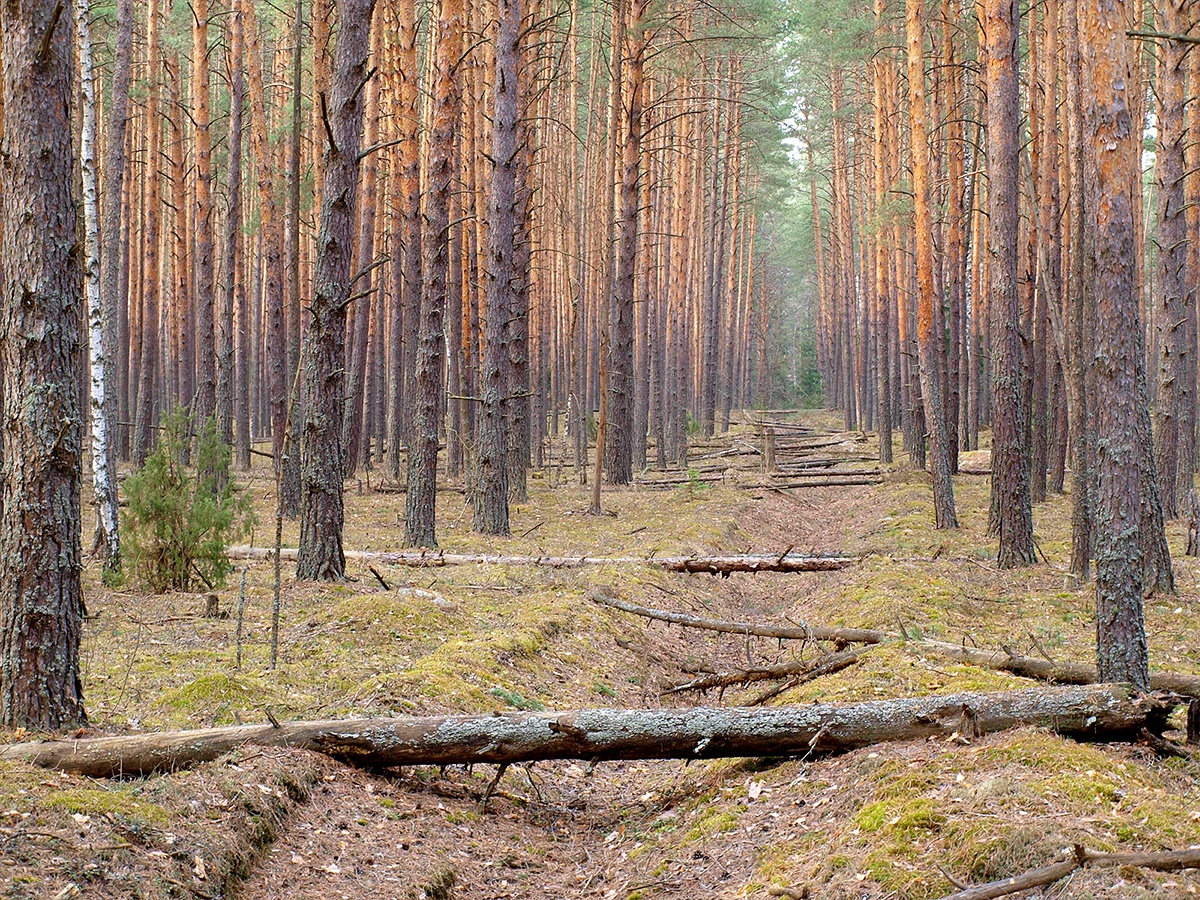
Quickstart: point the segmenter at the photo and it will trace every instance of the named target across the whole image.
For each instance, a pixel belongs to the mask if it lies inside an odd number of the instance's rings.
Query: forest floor
[[[960,881],[983,882],[1049,863],[1077,842],[1093,850],[1174,849],[1200,844],[1200,762],[1160,758],[1146,746],[1123,744],[1085,745],[1027,728],[966,743],[932,741],[885,744],[831,758],[699,762],[549,763],[510,767],[485,805],[493,766],[372,773],[341,766],[320,756],[249,747],[191,771],[140,779],[97,781],[0,762],[0,897],[390,898],[480,900],[495,898],[756,898],[810,895],[821,898],[939,898]],[[821,655],[821,648],[671,628],[592,603],[592,591],[696,616],[868,627],[1068,660],[1093,659],[1093,591],[1066,589],[1070,498],[1053,497],[1034,514],[1044,564],[1010,573],[995,570],[993,542],[985,537],[989,479],[975,474],[955,478],[961,531],[934,531],[927,475],[896,466],[879,485],[777,491],[727,484],[605,490],[606,517],[586,517],[587,493],[565,472],[533,476],[530,502],[514,509],[512,539],[474,536],[461,494],[439,494],[439,534],[445,550],[543,555],[660,555],[743,551],[866,554],[864,562],[844,571],[795,575],[674,575],[648,567],[557,570],[492,565],[418,569],[377,566],[389,589],[354,559],[345,585],[284,584],[280,667],[267,670],[272,565],[242,562],[220,594],[221,608],[234,610],[245,564],[246,600],[242,667],[235,667],[235,619],[204,619],[204,596],[106,589],[88,566],[84,683],[94,733],[120,733],[267,720],[522,709],[746,703],[763,691],[763,684],[703,697],[659,692],[693,673]],[[783,693],[773,703],[856,700],[1029,686],[1022,678],[924,657],[898,643],[875,648],[857,665]],[[1182,554],[1184,533],[1171,525],[1179,594],[1150,600],[1146,611],[1153,667],[1200,675],[1200,565]],[[1048,890],[1046,897],[1186,897],[1200,892],[1200,874],[1087,869]],[[365,476],[348,484],[346,548],[400,550],[404,495],[373,493]],[[275,500],[265,468],[244,480],[261,517],[254,542],[266,544]],[[813,412],[800,420],[833,431],[833,419]],[[966,456],[964,466],[987,468],[985,453]],[[845,454],[871,454],[871,445],[846,443]],[[289,523],[283,543],[295,547],[295,523]]]

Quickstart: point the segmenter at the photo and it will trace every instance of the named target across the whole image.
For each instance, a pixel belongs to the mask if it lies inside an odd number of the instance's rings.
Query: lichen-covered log
[[[717,574],[771,572],[787,573],[833,571],[844,569],[858,562],[857,557],[839,557],[784,555],[755,555],[647,557],[569,557],[443,553],[435,550],[404,552],[377,552],[345,551],[344,558],[390,565],[424,568],[458,565],[505,565],[571,569],[589,566],[624,566],[641,565],[680,573]],[[226,552],[231,559],[267,559],[272,558],[273,550],[236,545]],[[285,548],[281,552],[282,559],[295,559],[297,550]]]
[[[245,743],[320,751],[349,763],[372,767],[521,762],[548,759],[590,760],[770,756],[849,750],[888,741],[959,735],[969,738],[1021,726],[1042,726],[1058,733],[1086,739],[1117,738],[1146,728],[1160,732],[1173,703],[1160,697],[1135,697],[1126,685],[1032,689],[989,694],[973,693],[855,703],[766,708],[598,709],[576,711],[306,722],[65,741],[31,742],[0,748],[0,760],[23,759],[38,765],[96,777],[170,770],[211,760]]]

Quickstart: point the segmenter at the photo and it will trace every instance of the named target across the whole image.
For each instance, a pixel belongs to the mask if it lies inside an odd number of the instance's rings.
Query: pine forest
[[[412,900],[764,898],[1187,898],[1200,886],[1200,3],[1176,0],[0,0],[0,896],[15,898],[407,898]]]

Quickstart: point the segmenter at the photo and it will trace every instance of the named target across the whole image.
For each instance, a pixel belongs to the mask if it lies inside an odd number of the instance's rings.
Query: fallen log
[[[707,619],[645,607],[592,591],[588,593],[588,598],[599,604],[655,620],[698,629],[732,634],[756,636],[790,640],[823,641],[874,644],[894,639],[889,633],[875,630],[822,626],[812,626],[802,625],[789,627]]]
[[[770,666],[704,674],[687,682],[674,685],[660,692],[660,697],[687,691],[704,691],[748,684],[753,682],[788,678],[789,688],[844,669],[857,663],[864,651],[854,650],[831,654],[815,665],[810,661],[794,660]]]
[[[858,557],[813,556],[752,554],[719,556],[620,557],[571,557],[469,554],[460,554],[429,550],[403,552],[381,552],[345,551],[345,558],[388,565],[424,568],[458,565],[492,565],[533,566],[564,569],[581,568],[585,566],[646,566],[673,572],[696,574],[715,574],[771,572],[788,573],[834,571],[846,568],[858,562]],[[232,559],[268,560],[273,558],[273,549],[244,546],[228,547],[227,556]],[[297,549],[283,547],[281,559],[296,560]]]
[[[1136,697],[1126,685],[1055,687],[993,693],[972,693],[843,704],[815,704],[801,707],[617,709],[304,722],[229,727],[167,733],[14,744],[0,748],[0,760],[17,760],[97,778],[168,771],[213,760],[244,743],[319,751],[350,764],[369,767],[490,763],[505,764],[551,759],[601,760],[777,756],[845,751],[889,741],[958,736],[966,739],[1022,726],[1036,726],[1081,739],[1118,739],[1147,728],[1161,733],[1174,702],[1158,696]]]
[[[1010,878],[975,886],[967,887],[943,897],[942,900],[988,900],[1052,884],[1086,866],[1112,868],[1130,866],[1162,871],[1178,871],[1184,869],[1200,868],[1200,848],[1176,851],[1141,853],[1098,853],[1077,845],[1066,859]]]
[[[1096,683],[1099,677],[1097,669],[1086,664],[1071,662],[1055,662],[1034,657],[1019,656],[1007,651],[992,651],[969,648],[955,644],[932,641],[908,642],[911,649],[968,664],[1011,673],[1019,676],[1050,683],[1083,685]],[[1151,690],[1173,693],[1200,699],[1200,677],[1172,672],[1152,671],[1150,675]]]
[[[1088,685],[1096,683],[1099,677],[1096,668],[1081,663],[1052,661],[1017,655],[1007,650],[993,651],[971,648],[951,643],[926,640],[914,641],[892,633],[876,630],[821,626],[782,627],[744,622],[705,619],[637,605],[592,591],[588,598],[597,603],[647,618],[698,629],[787,640],[826,641],[873,644],[904,641],[906,650],[938,656],[960,662],[1054,684]],[[1153,670],[1150,675],[1150,689],[1200,699],[1200,676]],[[792,663],[781,665],[778,676],[766,675],[750,680],[767,680],[772,677],[784,678],[794,674],[795,670],[783,671]],[[735,678],[727,684],[741,683],[741,678]],[[765,674],[770,669],[751,670]],[[705,687],[721,687],[715,683]]]

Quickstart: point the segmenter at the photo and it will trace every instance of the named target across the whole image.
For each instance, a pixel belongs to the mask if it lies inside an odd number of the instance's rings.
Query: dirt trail
[[[699,767],[672,762],[603,763],[590,772],[578,764],[546,763],[532,769],[510,768],[485,808],[480,801],[496,769],[405,772],[391,778],[345,769],[326,777],[308,803],[295,811],[282,837],[271,846],[237,894],[240,900],[343,898],[454,898],[458,900],[498,900],[502,898],[626,898],[632,896],[739,897],[754,874],[759,841],[744,834],[729,834],[705,822],[705,804],[694,802],[710,790]],[[845,508],[863,489],[806,491],[802,501],[770,492],[743,505],[727,550],[744,550],[744,546],[837,552],[846,534]],[[735,576],[724,579],[680,575],[692,597],[730,614],[767,615],[787,607],[826,574]],[[682,828],[697,828],[696,838],[668,857],[645,853],[638,834]],[[647,657],[660,663],[672,650],[680,655],[697,636],[674,632]],[[659,665],[658,677],[678,676]]]

